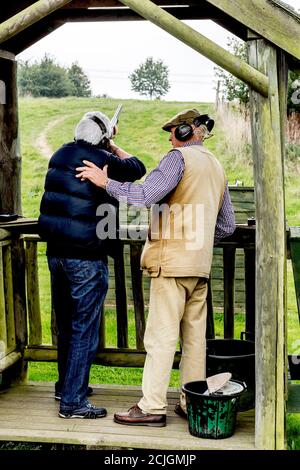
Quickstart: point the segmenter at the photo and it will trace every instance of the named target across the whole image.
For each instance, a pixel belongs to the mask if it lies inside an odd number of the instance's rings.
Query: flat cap
[[[184,123],[189,124],[193,124],[194,119],[200,116],[199,110],[195,109],[186,109],[177,114],[164,124],[162,127],[163,130],[170,132],[171,128],[175,126],[177,126]]]

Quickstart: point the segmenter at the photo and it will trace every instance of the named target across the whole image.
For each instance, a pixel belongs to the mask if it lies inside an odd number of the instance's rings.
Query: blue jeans
[[[83,406],[87,401],[86,397],[90,370],[98,346],[101,309],[108,289],[108,271],[107,264],[101,260],[88,260],[57,258],[48,256],[48,263],[51,275],[51,282],[53,305],[55,309],[58,333],[58,376],[57,389],[61,391],[61,410],[68,411]]]

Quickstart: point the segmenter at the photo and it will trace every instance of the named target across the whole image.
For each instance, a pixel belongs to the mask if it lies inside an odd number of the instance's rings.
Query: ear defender
[[[186,123],[185,123],[178,125],[175,130],[175,136],[177,140],[181,141],[185,141],[192,137],[193,133],[193,129],[191,125]],[[200,125],[204,125],[207,127],[209,134],[214,127],[215,121],[212,119],[206,114],[207,115],[202,115],[194,119],[193,123],[195,127],[199,127]]]
[[[185,141],[189,139],[193,134],[193,129],[191,125],[185,123],[177,126],[175,130],[175,136],[177,140],[181,141]]]
[[[99,144],[105,137],[108,138],[108,132],[104,123],[96,116],[90,116],[89,119],[95,122],[99,127],[102,133],[101,140],[100,138]]]
[[[206,115],[202,115],[196,118],[195,118],[193,122],[196,127],[200,127],[199,126],[204,124],[207,128],[210,133],[213,128],[215,123],[215,121],[209,117],[209,115],[205,114]]]

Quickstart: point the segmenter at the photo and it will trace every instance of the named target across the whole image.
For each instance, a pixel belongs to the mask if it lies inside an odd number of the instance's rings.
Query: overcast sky
[[[17,59],[34,61],[41,58],[47,53],[61,65],[68,66],[77,61],[89,77],[93,95],[106,94],[113,98],[143,98],[131,90],[128,75],[148,57],[152,56],[156,60],[160,59],[168,66],[171,89],[163,99],[181,101],[214,101],[216,84],[214,74],[214,64],[172,36],[151,23],[146,21],[128,22],[69,23],[50,34],[17,56]],[[226,48],[228,39],[231,35],[227,31],[210,21],[187,21],[186,23],[199,32],[222,46]],[[284,0],[296,9],[300,10],[300,0]]]

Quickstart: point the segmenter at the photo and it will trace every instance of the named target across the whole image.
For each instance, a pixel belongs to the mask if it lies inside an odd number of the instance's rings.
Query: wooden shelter
[[[253,416],[247,412],[241,419],[236,434],[226,442],[209,442],[186,435],[180,418],[171,417],[169,431],[148,430],[130,432],[108,425],[107,432],[98,437],[80,423],[71,430],[53,416],[44,431],[35,431],[35,416],[45,416],[45,404],[49,394],[49,387],[22,385],[7,390],[0,395],[0,416],[1,424],[0,439],[48,442],[83,443],[88,445],[157,448],[233,448],[283,449],[285,445],[285,412],[287,395],[286,378],[286,265],[287,251],[284,200],[284,144],[288,69],[300,69],[300,16],[279,0],[133,0],[17,0],[0,6],[0,212],[21,212],[21,160],[18,129],[17,72],[16,55],[66,22],[75,21],[104,21],[149,20],[247,83],[251,89],[252,129],[256,210],[256,230],[239,226],[234,236],[222,243],[226,273],[225,279],[227,295],[225,305],[230,305],[234,275],[235,248],[240,247],[245,250],[248,313],[248,329],[254,328],[253,307],[255,303],[256,355],[256,387],[255,432]],[[25,221],[21,224],[12,224],[0,229],[0,371],[2,375],[2,386],[24,381],[26,374],[26,365],[29,360],[56,360],[56,348],[41,344],[41,329],[36,258],[38,237],[34,235],[37,222]],[[138,269],[141,243],[130,241],[130,250],[137,336],[136,349],[128,349],[127,336],[126,293],[122,274],[124,269],[122,252],[116,264],[116,280],[118,339],[118,350],[106,349],[103,333],[97,360],[103,364],[132,365],[142,366],[144,358],[143,344],[144,314],[140,273]],[[248,43],[250,63],[245,63],[182,22],[185,19],[211,19]],[[22,424],[17,416],[4,427],[6,403],[20,403],[27,398],[37,404],[32,416],[22,414]],[[131,388],[111,392],[99,387],[97,391],[111,401],[109,407],[117,407],[117,401],[127,405],[128,396],[139,393]],[[253,287],[254,281],[253,260],[255,248],[255,294]],[[227,314],[227,322],[232,320]]]

